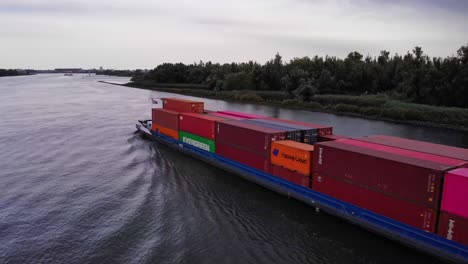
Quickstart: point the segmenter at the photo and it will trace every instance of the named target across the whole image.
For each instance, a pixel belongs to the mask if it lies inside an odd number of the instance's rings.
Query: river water
[[[0,78],[0,263],[439,263],[436,259],[407,248],[323,213],[317,213],[311,208],[299,202],[279,195],[233,175],[217,169],[136,135],[134,124],[137,119],[150,117],[150,97],[166,96],[167,94],[99,83],[98,79],[125,83],[129,78],[104,77],[81,75],[70,76],[44,75]],[[413,126],[319,113],[278,109],[273,107],[249,105],[205,99],[207,109],[230,109],[317,122],[334,126],[337,133],[352,136],[375,134],[388,134],[437,142],[468,148],[468,137],[466,133],[442,129]]]

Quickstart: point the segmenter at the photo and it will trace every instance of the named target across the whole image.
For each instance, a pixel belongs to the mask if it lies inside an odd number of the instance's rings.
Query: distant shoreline
[[[146,87],[138,86],[133,83],[122,84],[104,81],[99,81],[99,82],[108,84],[148,90],[164,92],[205,98],[221,100],[233,102],[253,104],[273,106],[277,106],[282,108],[300,110],[304,110],[312,112],[318,112],[355,117],[372,120],[393,122],[394,123],[415,125],[431,127],[435,127],[467,132],[468,132],[468,127],[465,126],[415,120],[402,120],[381,116],[364,115],[365,114],[339,110],[340,111],[335,110],[331,107],[325,108],[321,108],[311,107],[306,104],[303,104],[291,102],[291,104],[278,101],[260,101],[240,99],[236,99],[231,97],[227,97],[223,91],[219,92],[193,89],[183,88]],[[430,107],[437,108],[434,105]],[[334,106],[340,105],[338,104]]]

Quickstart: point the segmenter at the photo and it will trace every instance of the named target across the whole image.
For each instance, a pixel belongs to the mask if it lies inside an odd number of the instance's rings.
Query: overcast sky
[[[119,69],[152,68],[162,62],[178,62],[191,63],[196,61],[231,62],[254,60],[262,63],[272,58],[278,51],[286,61],[295,57],[326,55],[344,57],[351,51],[357,51],[365,55],[376,56],[382,48],[401,55],[419,44],[428,55],[445,57],[456,54],[457,49],[468,43],[468,1],[464,0],[354,0],[241,0],[233,1],[211,0],[174,0],[168,1],[146,0],[110,0],[106,1],[86,0],[0,0],[0,68],[32,68],[43,69],[61,67],[95,68],[99,67]]]

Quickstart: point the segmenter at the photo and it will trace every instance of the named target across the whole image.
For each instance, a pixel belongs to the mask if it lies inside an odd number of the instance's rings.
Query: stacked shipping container
[[[349,139],[326,142],[317,144],[314,156],[314,171],[312,188],[318,191],[335,197],[342,200],[373,211],[427,231],[434,232],[436,228],[436,222],[443,176],[447,170],[465,164],[464,161],[423,153]],[[336,165],[338,160],[341,165]]]
[[[460,167],[468,167],[468,150],[418,141],[387,136],[369,136],[354,140],[332,134],[332,128],[314,124],[261,116],[231,111],[214,112],[204,109],[203,103],[166,97],[163,101],[164,109],[152,109],[152,130],[207,151],[213,152],[246,165],[269,173],[291,182],[317,191],[429,232],[436,232],[441,236],[468,245],[468,197],[465,192],[468,188],[468,168],[454,169]],[[313,143],[319,140],[315,147],[298,142]]]
[[[226,115],[234,116],[242,118],[250,119],[257,118],[265,118],[265,116],[258,115],[254,114],[240,112],[234,111],[218,111],[218,113]]]
[[[269,120],[290,124],[300,125],[303,126],[316,129],[318,130],[318,135],[321,136],[329,135],[333,134],[333,128],[328,126],[324,126],[322,125],[305,122],[299,121],[289,120],[277,118],[269,117],[265,117],[262,119]]]
[[[285,139],[285,133],[282,131],[246,123],[242,121],[230,120],[225,120],[223,121],[217,121],[216,128],[216,151],[218,154],[263,171],[268,172],[270,169],[270,163],[269,159],[271,146],[272,142],[281,139]]]
[[[204,114],[188,113],[180,113],[179,118],[179,129],[199,136],[204,137],[211,140],[215,140],[215,122],[219,120],[224,120],[221,118],[208,115]]]
[[[271,164],[270,167],[270,174],[299,185],[308,188],[310,188],[310,176],[307,176],[294,171],[275,164]]]
[[[318,138],[318,142],[323,142],[339,140],[344,139],[349,139],[349,137],[347,137],[339,135],[322,135],[324,136],[319,136]]]
[[[250,119],[249,121],[261,123],[268,125],[272,125],[282,127],[298,131],[296,133],[297,135],[289,139],[299,142],[301,142],[309,144],[314,144],[317,140],[318,130],[317,128],[313,128],[306,126],[278,121],[279,120],[263,119]]]
[[[468,188],[468,168],[460,168],[448,172],[445,177],[442,198],[438,232],[439,235],[445,237],[450,240],[453,240],[468,245],[468,196],[467,192]]]
[[[179,140],[180,133],[179,132],[179,115],[190,115],[190,113],[204,113],[204,102],[199,102],[174,98],[163,98],[163,109],[157,108],[152,109],[152,130],[154,131]],[[181,113],[179,112],[190,112],[188,113]],[[187,136],[186,133],[182,135]]]
[[[312,170],[312,160],[314,147],[310,145],[288,140],[283,141],[276,141],[272,143],[270,156],[271,168],[271,174],[300,185],[304,187],[310,188],[310,178]]]
[[[357,140],[373,143],[390,146],[431,154],[459,159],[463,160],[468,161],[468,149],[454,147],[431,143],[425,142],[402,138],[395,137],[383,135],[375,135],[359,138]]]
[[[195,101],[187,100],[176,98],[163,98],[162,100],[164,109],[172,110],[178,112],[185,112],[200,113],[204,113],[204,103]]]
[[[247,118],[245,118],[239,117],[226,114],[224,114],[217,112],[213,112],[215,113],[209,113],[209,115],[218,117],[228,120],[243,120]]]
[[[258,119],[246,119],[241,122],[260,126],[267,128],[270,128],[276,130],[281,131],[285,133],[286,137],[279,140],[286,140],[286,139],[295,141],[302,142],[302,133],[301,131],[294,128],[290,128],[282,126],[271,124],[260,122],[256,120]]]
[[[310,177],[312,169],[312,164],[313,152],[314,148],[313,146],[293,141],[286,140],[284,141],[276,141],[272,143],[271,153],[270,160],[272,164],[278,165],[297,172]]]
[[[155,108],[152,111],[152,130],[173,138],[178,140],[178,116],[179,116],[178,112],[173,111],[165,109]]]
[[[189,113],[180,113],[179,118],[179,125],[180,133],[179,131],[180,140],[186,143],[200,148],[211,152],[215,152],[215,125],[217,120],[223,120],[222,118],[209,115],[205,114]]]

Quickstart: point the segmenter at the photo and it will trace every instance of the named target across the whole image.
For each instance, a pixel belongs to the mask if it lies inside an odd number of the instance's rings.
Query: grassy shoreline
[[[128,87],[172,93],[234,102],[278,106],[284,108],[320,112],[350,116],[376,120],[388,121],[398,123],[420,125],[434,127],[438,127],[463,131],[468,131],[468,109],[443,107],[416,104],[403,102],[386,98],[382,96],[361,96],[327,95],[313,97],[311,102],[303,102],[292,99],[283,99],[277,91],[272,93],[261,91],[216,91],[193,89],[184,87],[178,88],[151,87],[147,86],[142,87],[131,83],[125,84],[116,84]]]

